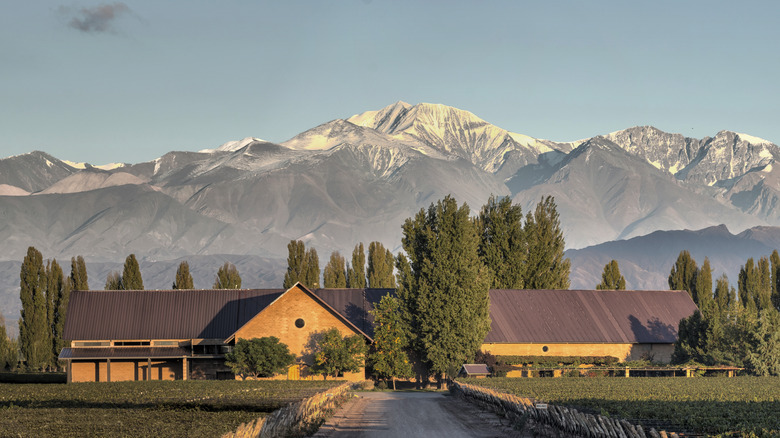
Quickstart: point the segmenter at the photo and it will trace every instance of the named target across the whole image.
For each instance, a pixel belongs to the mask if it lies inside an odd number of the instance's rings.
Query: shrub
[[[248,339],[239,339],[232,351],[225,356],[225,362],[235,373],[245,379],[247,376],[256,377],[269,377],[284,371],[295,362],[295,356],[289,352],[287,345],[280,343],[278,338],[272,336],[270,337]]]

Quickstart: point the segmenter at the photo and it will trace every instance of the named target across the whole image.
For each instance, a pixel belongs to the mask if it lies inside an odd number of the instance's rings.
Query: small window
[[[297,318],[295,322],[295,326],[298,328],[303,328],[305,324],[305,321],[301,318]]]
[[[148,346],[152,343],[149,341],[115,341],[113,346]]]
[[[548,352],[549,349],[548,346],[543,346],[542,349],[543,352]]]

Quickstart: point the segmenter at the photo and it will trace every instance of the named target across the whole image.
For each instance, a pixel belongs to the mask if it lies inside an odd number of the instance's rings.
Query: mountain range
[[[490,195],[509,196],[529,212],[543,196],[554,195],[573,263],[572,284],[589,288],[600,274],[604,257],[617,258],[617,249],[609,242],[640,238],[643,246],[653,248],[656,231],[703,230],[722,225],[737,234],[749,229],[773,234],[773,227],[780,225],[780,149],[772,142],[738,132],[722,131],[703,140],[670,133],[645,125],[574,142],[555,142],[503,130],[469,112],[439,104],[395,104],[344,119],[335,119],[304,132],[279,145],[253,137],[232,141],[205,151],[172,151],[150,162],[89,166],[37,151],[0,160],[0,261],[18,267],[28,246],[35,246],[47,258],[57,257],[62,262],[75,255],[84,255],[89,265],[107,266],[121,262],[131,252],[145,262],[175,265],[174,261],[197,257],[214,263],[213,273],[225,257],[244,257],[283,270],[287,242],[300,238],[319,252],[324,261],[332,250],[348,255],[357,242],[381,241],[395,252],[400,249],[401,223],[422,208],[450,193],[460,202],[466,202],[475,213]],[[19,291],[3,288],[0,302],[5,316],[15,321],[19,306],[9,301]],[[265,279],[245,279],[245,287],[278,287],[278,278],[265,269]],[[598,262],[583,262],[589,247],[616,251],[612,256],[598,250]],[[641,288],[658,282],[637,274],[628,285]],[[92,277],[92,288],[102,286],[104,279]],[[0,278],[14,270],[0,266]],[[0,279],[0,285],[14,282]]]

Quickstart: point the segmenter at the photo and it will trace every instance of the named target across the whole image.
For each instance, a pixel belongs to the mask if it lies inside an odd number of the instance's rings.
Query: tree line
[[[710,366],[721,365],[744,367],[747,372],[756,375],[780,375],[780,255],[776,249],[769,257],[760,257],[757,263],[753,258],[749,258],[739,271],[736,290],[729,282],[728,277],[724,274],[717,279],[713,291],[712,272],[707,257],[700,268],[689,252],[684,250],[679,255],[671,270],[668,280],[670,289],[687,291],[699,309],[691,316],[680,321],[677,341],[672,359],[673,363],[696,363]]]

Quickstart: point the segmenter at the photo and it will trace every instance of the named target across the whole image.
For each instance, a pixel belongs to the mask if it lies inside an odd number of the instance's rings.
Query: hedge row
[[[497,356],[497,364],[502,365],[519,365],[528,366],[557,367],[563,365],[570,366],[574,366],[583,364],[609,366],[616,364],[620,361],[617,357],[609,356],[528,356],[506,355],[504,356]]]

